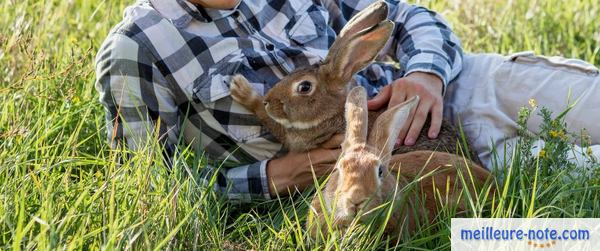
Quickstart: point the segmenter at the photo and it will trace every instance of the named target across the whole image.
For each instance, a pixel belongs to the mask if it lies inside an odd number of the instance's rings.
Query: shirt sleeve
[[[96,57],[96,88],[99,93],[101,103],[105,110],[108,139],[112,148],[126,147],[132,150],[139,150],[149,143],[148,140],[158,140],[164,150],[163,154],[165,163],[169,166],[177,151],[176,147],[179,143],[179,110],[170,90],[169,83],[156,65],[152,54],[144,47],[129,37],[123,34],[113,33],[105,40]],[[232,200],[242,202],[247,202],[256,197],[270,198],[266,172],[266,161],[259,162],[228,169],[209,166],[200,169],[200,173],[213,175],[203,175],[203,183],[212,184],[215,191],[222,193]],[[214,176],[216,183],[210,183]]]
[[[265,160],[250,164],[228,169],[221,167],[207,166],[202,169],[200,173],[200,181],[214,190],[226,196],[229,201],[233,202],[246,203],[258,199],[271,199],[266,171],[266,166],[269,160]]]
[[[462,50],[459,39],[452,31],[443,18],[436,13],[425,8],[394,0],[385,0],[389,7],[389,19],[395,22],[395,27],[391,40],[383,51],[395,57],[401,65],[405,75],[415,72],[425,72],[437,75],[443,82],[445,86],[459,74],[462,68]],[[373,0],[329,0],[324,2],[330,14],[330,25],[338,32],[350,18],[373,2]]]

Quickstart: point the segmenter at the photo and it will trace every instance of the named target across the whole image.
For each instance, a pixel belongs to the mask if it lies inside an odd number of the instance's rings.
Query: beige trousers
[[[592,151],[596,158],[600,160],[600,112],[600,80],[599,69],[582,60],[537,56],[529,51],[508,56],[492,54],[477,54],[465,55],[463,70],[460,76],[449,85],[445,97],[445,109],[444,116],[456,124],[460,123],[471,145],[478,154],[482,162],[488,169],[492,167],[492,157],[491,152],[494,146],[502,162],[502,156],[510,156],[516,141],[518,111],[522,106],[529,106],[529,99],[535,99],[538,106],[549,108],[555,117],[567,108],[568,104],[577,103],[566,117],[568,132],[579,133],[585,129],[592,139]],[[583,166],[590,159],[585,156],[586,149],[574,145],[569,157],[571,161]],[[528,124],[528,129],[533,132],[538,132],[542,119],[536,114],[532,114]],[[545,142],[539,141],[532,151],[539,151]]]

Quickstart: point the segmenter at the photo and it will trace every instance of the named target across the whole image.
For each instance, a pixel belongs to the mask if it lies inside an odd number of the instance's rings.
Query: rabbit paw
[[[256,92],[244,76],[238,74],[233,76],[231,81],[230,88],[230,92],[232,97],[235,101],[239,103],[247,109],[251,111],[255,111],[258,107],[262,105],[263,101],[263,97]]]

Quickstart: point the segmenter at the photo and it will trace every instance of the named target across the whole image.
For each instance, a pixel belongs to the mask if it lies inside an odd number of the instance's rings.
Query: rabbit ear
[[[350,80],[351,76],[369,64],[376,56],[386,43],[391,34],[394,24],[390,21],[386,21],[388,14],[388,5],[382,1],[377,1],[353,16],[339,33],[338,37],[331,47],[322,67],[322,73],[328,77],[331,84],[344,85]]]
[[[361,30],[355,34],[346,34],[351,37],[346,37],[336,40],[330,49],[330,51],[323,65],[320,69],[321,73],[327,76],[329,83],[341,85],[346,85],[353,75],[365,67],[373,61],[384,46],[390,37],[395,23],[385,20],[365,29]]]
[[[359,86],[352,89],[348,94],[345,107],[346,133],[342,148],[346,149],[353,145],[366,143],[367,138],[368,116],[366,90],[362,87]]]
[[[405,124],[413,107],[417,105],[419,101],[419,96],[415,96],[409,100],[395,106],[382,113],[376,120],[373,126],[373,129],[369,135],[368,144],[380,150],[381,159],[388,160],[390,159],[385,156],[390,156],[401,129]]]
[[[343,39],[349,36],[356,34],[360,31],[369,28],[373,27],[379,23],[387,19],[388,13],[388,7],[386,3],[382,1],[376,1],[355,15],[349,20],[341,31],[338,37]]]

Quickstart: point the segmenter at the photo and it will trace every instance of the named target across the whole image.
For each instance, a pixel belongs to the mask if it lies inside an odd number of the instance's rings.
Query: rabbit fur
[[[351,77],[372,62],[386,45],[395,25],[387,19],[388,11],[386,3],[377,1],[354,16],[342,30],[332,46],[325,60],[318,64],[294,71],[279,82],[263,97],[257,93],[242,75],[234,75],[230,85],[231,95],[234,100],[255,114],[264,126],[291,151],[305,151],[316,148],[336,133],[345,133],[342,154],[322,192],[324,206],[317,195],[313,199],[306,227],[312,237],[324,236],[322,230],[328,213],[333,214],[334,228],[344,228],[354,220],[363,218],[362,212],[366,212],[386,202],[394,201],[397,207],[416,208],[420,204],[424,209],[413,212],[400,208],[395,208],[385,227],[386,232],[396,236],[405,229],[412,230],[421,219],[433,219],[437,213],[439,192],[446,191],[446,203],[455,205],[460,212],[466,208],[459,199],[463,189],[460,183],[454,183],[460,173],[465,174],[473,185],[465,189],[473,193],[490,178],[489,172],[471,161],[455,154],[461,152],[457,147],[457,132],[451,123],[443,121],[441,131],[437,139],[429,139],[423,129],[415,146],[394,148],[395,142],[400,130],[419,101],[418,96],[384,111],[368,111],[366,105],[366,94],[363,88],[356,87]],[[423,193],[403,191],[411,184]],[[477,154],[470,153],[471,157],[476,158]],[[434,150],[444,150],[450,153],[439,152]],[[424,179],[421,175],[430,175]]]
[[[375,217],[384,218],[387,211],[372,212],[385,203],[391,202],[393,206],[389,220],[385,224],[385,232],[394,238],[399,238],[401,233],[413,230],[418,223],[427,223],[436,217],[440,203],[445,203],[461,212],[467,210],[467,205],[460,201],[464,188],[458,176],[462,174],[466,184],[471,184],[466,189],[475,197],[490,178],[489,172],[471,161],[460,156],[443,152],[425,151],[417,151],[391,155],[395,142],[389,140],[396,138],[414,106],[418,103],[418,96],[384,111],[374,122],[373,130],[368,130],[368,118],[366,102],[366,93],[362,87],[356,87],[349,94],[346,105],[345,116],[347,122],[345,138],[342,147],[342,153],[321,194],[317,194],[313,197],[306,226],[309,234],[313,239],[325,238],[330,231],[323,231],[328,227],[326,217],[332,217],[333,229],[344,229],[354,221],[371,220]],[[414,187],[415,191],[404,191],[408,187]],[[414,182],[413,186],[408,185]]]
[[[357,14],[344,27],[331,47],[325,60],[321,63],[297,70],[285,77],[272,88],[263,97],[257,93],[242,75],[235,75],[230,84],[231,95],[234,100],[255,114],[264,126],[290,151],[302,152],[316,148],[335,134],[344,132],[345,121],[343,116],[344,102],[349,91],[355,84],[352,80],[352,76],[371,63],[386,45],[394,28],[394,23],[387,20],[388,8],[384,2],[378,1]],[[458,132],[452,124],[444,120],[439,135],[436,139],[429,139],[426,129],[422,130],[414,146],[400,146],[393,152],[401,153],[419,150],[438,150],[453,153],[462,153],[457,147]],[[369,113],[370,121],[383,111],[373,111]],[[477,158],[476,154],[469,152],[467,156]],[[423,128],[428,128],[428,121]]]

